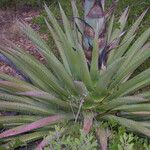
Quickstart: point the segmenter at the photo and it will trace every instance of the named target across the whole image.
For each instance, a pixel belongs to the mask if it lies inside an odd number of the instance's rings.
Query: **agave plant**
[[[141,90],[150,84],[150,68],[144,71],[135,76],[133,73],[144,61],[150,57],[150,43],[145,43],[150,35],[150,28],[145,31],[141,36],[136,37],[136,32],[143,18],[147,11],[143,12],[139,18],[135,22],[128,31],[124,31],[130,8],[126,8],[117,22],[113,12],[115,8],[116,2],[113,2],[112,6],[105,12],[105,0],[84,0],[84,10],[85,16],[81,19],[79,16],[75,1],[71,0],[74,18],[73,22],[68,19],[60,4],[59,5],[63,23],[63,28],[61,28],[59,23],[47,6],[45,4],[45,10],[47,14],[45,21],[50,32],[54,40],[60,55],[58,59],[49,47],[31,27],[24,23],[18,23],[20,28],[33,42],[46,60],[46,64],[43,64],[22,49],[10,42],[8,46],[1,46],[0,53],[15,65],[15,66],[26,78],[23,80],[7,75],[1,72],[0,75],[0,111],[11,112],[16,112],[16,115],[4,115],[0,116],[0,123],[2,126],[2,130],[0,134],[1,147],[8,149],[12,146],[19,140],[21,144],[42,139],[37,148],[37,150],[41,149],[50,142],[49,135],[51,130],[54,130],[54,125],[59,123],[64,124],[64,130],[60,133],[60,136],[67,133],[68,129],[71,131],[76,123],[80,123],[86,135],[91,131],[92,127],[97,127],[96,132],[100,139],[104,140],[104,131],[98,126],[104,121],[113,120],[127,128],[128,130],[150,138],[150,92]],[[103,142],[102,149],[106,148],[106,142]],[[116,21],[119,27],[115,27]]]

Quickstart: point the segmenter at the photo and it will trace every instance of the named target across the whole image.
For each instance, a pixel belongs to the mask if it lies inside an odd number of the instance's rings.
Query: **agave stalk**
[[[48,144],[50,131],[54,131],[54,124],[58,124],[64,126],[65,130],[62,134],[68,133],[68,129],[72,130],[74,124],[79,123],[86,135],[96,126],[97,135],[102,149],[107,147],[107,139],[105,129],[97,128],[97,123],[113,120],[119,124],[123,125],[130,131],[150,137],[150,129],[148,124],[150,120],[149,114],[150,112],[150,96],[149,91],[143,93],[140,89],[150,85],[150,68],[147,69],[135,76],[132,76],[133,72],[146,60],[150,57],[150,44],[146,42],[150,35],[150,28],[145,31],[142,35],[136,38],[135,34],[147,11],[143,12],[127,32],[123,32],[127,21],[129,10],[127,7],[118,20],[120,27],[115,29],[114,22],[114,17],[113,12],[115,8],[116,2],[113,2],[112,6],[105,12],[105,0],[84,0],[84,18],[80,18],[75,2],[72,0],[73,12],[74,16],[73,23],[69,20],[60,4],[59,5],[63,23],[63,30],[50,10],[45,4],[45,10],[47,14],[45,21],[60,54],[61,59],[58,59],[46,43],[31,27],[24,23],[19,23],[20,29],[32,40],[44,57],[48,64],[44,65],[22,49],[10,43],[11,48],[5,47],[1,48],[0,51],[3,55],[13,62],[17,68],[23,72],[32,82],[25,81],[0,73],[0,104],[0,111],[13,112],[19,113],[15,116],[0,116],[0,122],[4,127],[5,131],[0,133],[1,143],[2,147],[7,148],[14,145],[16,139],[20,139],[22,143],[28,143],[34,140],[43,139],[36,149],[41,149]],[[140,92],[134,95],[135,90]],[[103,139],[103,134],[106,137]],[[104,139],[104,145],[102,144]]]

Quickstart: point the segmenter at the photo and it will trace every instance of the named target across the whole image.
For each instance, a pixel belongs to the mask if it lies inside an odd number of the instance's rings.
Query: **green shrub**
[[[19,141],[20,145],[41,139],[40,144],[36,147],[40,150],[49,144],[49,138],[52,138],[50,132],[62,137],[67,134],[74,133],[74,127],[80,125],[78,131],[82,130],[87,137],[93,131],[96,133],[99,147],[107,147],[107,128],[100,128],[103,123],[111,122],[112,126],[119,128],[118,123],[124,127],[119,133],[123,133],[125,128],[126,130],[148,138],[150,137],[150,126],[149,122],[150,106],[150,92],[140,90],[150,85],[150,68],[149,68],[134,76],[133,75],[137,68],[150,57],[150,48],[147,42],[150,35],[150,28],[146,29],[140,36],[135,36],[140,25],[147,11],[146,9],[136,20],[134,24],[130,27],[128,31],[124,32],[128,17],[129,11],[127,7],[118,19],[115,19],[112,7],[108,13],[104,13],[105,7],[103,2],[100,3],[96,0],[85,0],[84,5],[84,16],[80,18],[74,1],[72,1],[73,19],[72,23],[67,17],[60,4],[59,6],[63,23],[60,27],[60,22],[54,16],[50,9],[45,5],[46,16],[45,22],[52,36],[61,58],[57,58],[51,49],[43,39],[28,25],[24,23],[18,22],[20,29],[31,39],[47,62],[44,64],[22,49],[11,42],[7,41],[6,45],[0,46],[1,58],[6,57],[5,62],[11,62],[25,79],[23,80],[1,73],[0,74],[0,111],[13,112],[17,112],[16,116],[8,114],[0,117],[0,122],[5,130],[0,133],[1,147],[8,149]],[[128,142],[131,148],[132,136],[126,138],[127,134],[123,134],[119,139],[120,145],[120,149],[124,145],[123,141]],[[54,124],[63,128],[59,134],[56,130]],[[77,144],[80,144],[80,138],[77,138]],[[70,140],[75,139],[71,135]],[[135,94],[136,90],[139,93]]]

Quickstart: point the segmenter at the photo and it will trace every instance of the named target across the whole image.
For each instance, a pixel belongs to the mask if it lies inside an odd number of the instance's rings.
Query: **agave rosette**
[[[0,111],[12,112],[16,112],[16,115],[4,115],[0,116],[0,124],[2,124],[5,130],[0,133],[0,140],[3,148],[8,148],[14,144],[17,139],[23,143],[30,142],[35,140],[44,138],[42,142],[39,144],[37,149],[42,149],[48,142],[48,136],[54,124],[61,122],[69,122],[69,130],[77,121],[82,123],[84,132],[87,134],[95,123],[109,120],[113,120],[126,127],[130,130],[146,136],[150,138],[150,91],[139,90],[149,85],[150,85],[150,69],[147,69],[135,76],[132,76],[133,72],[147,59],[150,57],[150,43],[145,43],[150,35],[150,27],[136,39],[136,32],[146,12],[145,10],[128,31],[124,32],[129,12],[128,8],[123,12],[118,22],[120,24],[119,28],[114,27],[115,22],[113,13],[116,3],[114,2],[112,6],[106,11],[104,10],[105,4],[105,0],[84,0],[84,10],[85,14],[84,19],[80,19],[76,6],[75,1],[72,1],[74,23],[70,22],[64,12],[60,4],[60,12],[62,16],[63,24],[63,30],[60,26],[57,20],[45,4],[45,10],[47,14],[45,21],[58,49],[61,59],[58,59],[46,43],[38,34],[25,23],[19,23],[20,29],[31,39],[38,49],[43,55],[47,63],[45,65],[40,62],[20,48],[9,42],[12,47],[2,47],[0,51],[8,60],[12,62],[18,70],[30,80],[20,80],[14,77],[5,74],[0,72]],[[137,95],[135,91],[139,91]],[[66,123],[64,128],[67,128]]]

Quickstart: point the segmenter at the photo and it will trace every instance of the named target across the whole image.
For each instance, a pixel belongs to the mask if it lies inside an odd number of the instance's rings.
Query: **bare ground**
[[[37,17],[38,16],[40,12],[39,10],[27,9],[15,10],[11,9],[8,9],[4,10],[0,10],[0,44],[4,43],[3,42],[5,38],[6,39],[10,40],[18,46],[21,47],[28,52],[33,55],[38,59],[41,61],[45,61],[44,60],[42,56],[38,51],[37,53],[37,49],[27,37],[20,31],[17,25],[17,20],[21,20],[25,22],[31,26],[32,28],[38,32],[40,28],[40,26],[36,24],[32,24],[32,21],[33,17]],[[12,69],[9,65],[5,64],[2,62],[0,62],[0,71],[14,76],[18,76],[18,75],[15,70]],[[42,34],[41,37],[46,40],[48,39],[46,34]]]

